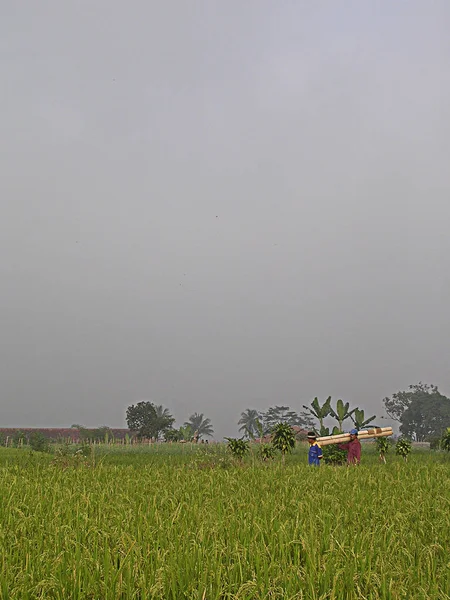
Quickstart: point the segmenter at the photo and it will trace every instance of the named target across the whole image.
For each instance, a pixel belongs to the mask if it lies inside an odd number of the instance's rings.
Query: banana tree
[[[319,421],[320,429],[320,435],[328,435],[323,433],[325,429],[323,423],[325,418],[330,415],[333,409],[331,407],[331,397],[330,395],[321,407],[317,397],[315,397],[310,406],[310,407],[303,405],[304,410],[305,409],[314,417]]]
[[[355,426],[358,430],[362,429],[367,426],[372,422],[373,422],[376,417],[375,415],[365,420],[364,410],[360,410],[359,408],[355,408],[353,412],[350,416]]]
[[[331,416],[337,420],[340,432],[342,430],[342,426],[344,421],[351,417],[356,410],[348,411],[350,406],[349,402],[344,403],[341,399],[338,399],[336,405],[336,410],[330,407],[331,408],[330,412]]]

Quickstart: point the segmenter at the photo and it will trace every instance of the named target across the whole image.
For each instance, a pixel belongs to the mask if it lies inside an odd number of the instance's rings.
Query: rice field
[[[0,449],[0,600],[15,599],[91,599],[238,600],[427,599],[444,600],[450,598],[450,461],[447,453],[414,452],[407,463],[390,454],[386,465],[379,464],[375,452],[364,446],[363,464],[359,468],[331,467],[309,468],[306,464],[306,448],[300,444],[284,466],[278,460],[265,465],[252,455],[242,465],[234,464],[223,447],[196,448],[168,446],[100,448],[88,459],[31,454],[28,450]]]

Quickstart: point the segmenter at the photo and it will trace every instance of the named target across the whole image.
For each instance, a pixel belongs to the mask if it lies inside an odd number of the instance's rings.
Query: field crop
[[[233,463],[222,447],[205,449],[174,446],[98,449],[92,458],[66,461],[24,450],[9,449],[0,451],[0,599],[93,600],[139,599],[246,600],[278,599],[345,600],[450,599],[450,462],[446,453],[414,452],[406,465],[400,457],[388,455],[387,464],[379,464],[376,453],[365,449],[361,467],[307,467],[305,447],[299,447],[283,466],[279,460],[264,465],[251,455],[240,466]]]

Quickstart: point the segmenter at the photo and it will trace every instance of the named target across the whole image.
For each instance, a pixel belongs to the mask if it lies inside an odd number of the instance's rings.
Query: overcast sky
[[[237,433],[236,424],[242,410],[284,404],[298,411],[315,396],[341,398],[381,416],[383,397],[420,380],[436,384],[450,394],[450,3],[446,0],[401,2],[242,0],[116,1],[4,0],[0,5],[0,261],[1,287],[0,422],[2,426],[125,426],[125,407],[142,399],[169,406],[180,424],[195,410],[211,418],[217,438]]]

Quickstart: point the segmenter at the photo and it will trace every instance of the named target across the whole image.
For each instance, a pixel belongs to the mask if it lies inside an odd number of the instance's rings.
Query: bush
[[[322,447],[323,459],[324,463],[336,466],[345,464],[347,460],[347,451],[340,449],[336,444],[333,444]]]
[[[401,438],[397,441],[396,446],[396,454],[400,456],[402,456],[406,463],[409,454],[410,454],[412,446],[410,441],[405,438]]]
[[[33,451],[44,452],[49,452],[50,443],[48,439],[39,431],[33,431],[29,437],[29,445]]]
[[[225,438],[228,442],[227,447],[234,457],[240,461],[241,461],[245,455],[249,450],[249,443],[243,439]]]
[[[272,445],[268,444],[260,444],[258,448],[258,454],[262,461],[266,462],[266,461],[274,459],[276,452],[275,448]]]

